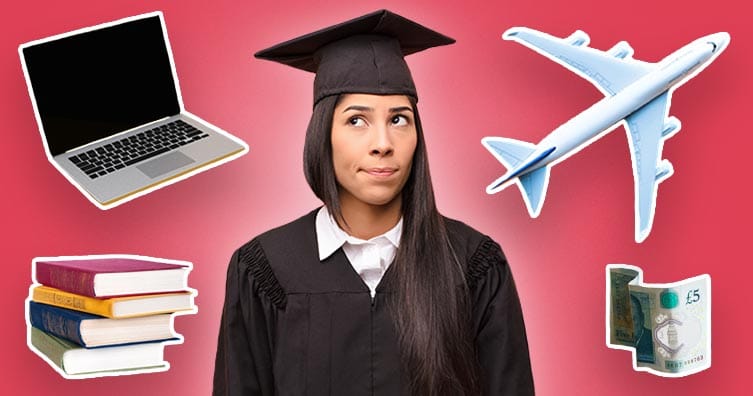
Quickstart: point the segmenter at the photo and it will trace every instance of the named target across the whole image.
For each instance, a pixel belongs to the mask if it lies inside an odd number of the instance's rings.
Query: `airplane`
[[[621,41],[606,52],[588,47],[590,37],[579,29],[567,38],[560,38],[525,27],[514,27],[503,33],[502,39],[515,41],[560,64],[593,84],[604,94],[604,98],[557,128],[537,144],[501,137],[484,137],[481,142],[509,171],[486,187],[487,194],[494,194],[514,183],[518,185],[531,218],[538,217],[544,202],[551,167],[576,153],[621,125],[626,129],[630,148],[635,186],[635,239],[638,244],[647,238],[652,226],[658,185],[674,173],[670,161],[661,158],[664,141],[678,132],[681,125],[678,118],[667,116],[673,90],[694,77],[717,57],[728,45],[731,36],[725,32],[716,33],[697,39],[655,64],[633,59],[634,51],[627,42]]]

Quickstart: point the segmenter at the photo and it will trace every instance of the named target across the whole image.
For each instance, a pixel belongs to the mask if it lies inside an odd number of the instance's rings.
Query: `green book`
[[[95,376],[99,373],[103,375],[117,375],[121,372],[126,375],[130,371],[164,371],[170,366],[163,360],[164,342],[150,342],[108,347],[86,348],[33,327],[29,327],[31,345],[36,352],[56,368],[63,376],[74,376],[78,375]]]

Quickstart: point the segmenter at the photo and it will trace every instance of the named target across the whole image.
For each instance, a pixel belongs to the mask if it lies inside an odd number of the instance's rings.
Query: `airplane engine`
[[[569,44],[578,47],[583,46],[587,46],[590,42],[590,37],[584,32],[580,30],[577,30],[569,36],[566,40]]]
[[[681,124],[679,120],[675,116],[671,116],[665,121],[662,133],[662,137],[666,139],[674,135],[681,128]]]
[[[663,159],[657,167],[655,179],[657,182],[661,182],[673,174],[673,167],[671,163],[667,160]]]
[[[607,51],[608,54],[616,58],[622,59],[627,58],[632,56],[634,52],[633,48],[625,41],[620,41]]]

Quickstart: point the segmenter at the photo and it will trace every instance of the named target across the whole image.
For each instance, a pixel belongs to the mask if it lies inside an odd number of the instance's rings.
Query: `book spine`
[[[37,262],[36,267],[36,278],[39,283],[58,289],[81,295],[89,296],[93,297],[96,296],[94,289],[94,279],[95,273],[69,268],[62,267],[58,266],[53,263],[43,262]]]
[[[78,295],[71,293],[46,287],[36,287],[33,292],[32,297],[33,301],[79,311],[108,317],[112,317],[112,302],[107,300],[101,300],[91,297]]]
[[[32,326],[44,331],[66,339],[82,346],[86,346],[84,341],[81,336],[80,329],[81,320],[71,316],[67,316],[60,312],[60,309],[52,308],[48,305],[30,302],[29,311],[30,319]]]
[[[32,327],[28,330],[31,332],[31,343],[38,351],[46,356],[53,363],[63,370],[64,370],[64,359],[65,353],[68,349],[67,347],[37,328]]]

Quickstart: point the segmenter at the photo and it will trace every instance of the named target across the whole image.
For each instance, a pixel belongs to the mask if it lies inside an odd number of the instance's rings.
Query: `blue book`
[[[29,301],[29,319],[32,326],[45,332],[70,341],[81,346],[88,348],[176,339],[181,339],[181,336],[174,332],[172,314],[165,314],[119,319],[113,319],[87,313],[57,307],[45,304]]]

